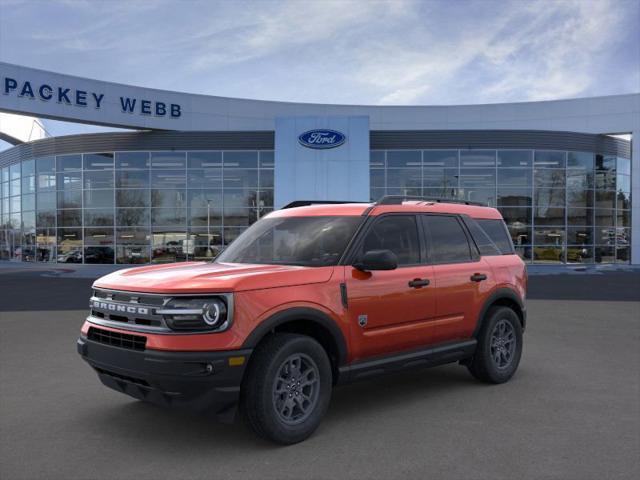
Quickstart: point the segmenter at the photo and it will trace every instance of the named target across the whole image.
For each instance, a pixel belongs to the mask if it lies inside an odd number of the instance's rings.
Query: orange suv
[[[511,378],[520,362],[525,324],[526,267],[515,251],[499,211],[465,202],[389,196],[374,204],[329,202],[296,202],[269,214],[251,226],[213,261],[158,265],[121,270],[98,279],[93,286],[90,311],[77,342],[78,353],[94,368],[104,385],[137,398],[157,404],[214,410],[224,421],[234,419],[237,405],[256,434],[286,445],[304,440],[316,429],[328,407],[333,386],[407,368],[460,362],[479,380],[499,384]]]

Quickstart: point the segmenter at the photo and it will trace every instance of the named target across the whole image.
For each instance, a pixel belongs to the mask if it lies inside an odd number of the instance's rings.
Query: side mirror
[[[393,270],[397,268],[398,264],[397,256],[391,250],[370,250],[365,253],[359,261],[354,264],[353,267],[362,271],[385,270]]]

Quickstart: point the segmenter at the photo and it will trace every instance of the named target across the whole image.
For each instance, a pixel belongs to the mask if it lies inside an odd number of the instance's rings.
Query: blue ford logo
[[[315,129],[303,133],[298,137],[300,144],[308,148],[319,149],[328,149],[337,147],[345,143],[346,139],[345,135],[337,131],[329,129]]]

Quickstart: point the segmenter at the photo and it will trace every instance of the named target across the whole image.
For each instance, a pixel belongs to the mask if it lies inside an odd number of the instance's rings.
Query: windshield
[[[215,262],[315,266],[329,266],[337,264],[362,219],[358,216],[317,216],[313,217],[293,217],[265,218],[255,223],[243,233],[217,258]]]

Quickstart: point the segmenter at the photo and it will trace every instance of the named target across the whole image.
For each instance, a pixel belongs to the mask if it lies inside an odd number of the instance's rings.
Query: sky
[[[162,89],[223,96],[299,102],[386,105],[438,105],[533,101],[640,92],[640,0],[498,0],[387,0],[352,1],[346,0],[241,1],[157,0],[64,0],[0,0],[0,61],[80,76]],[[46,121],[50,134],[96,131],[107,129]]]

